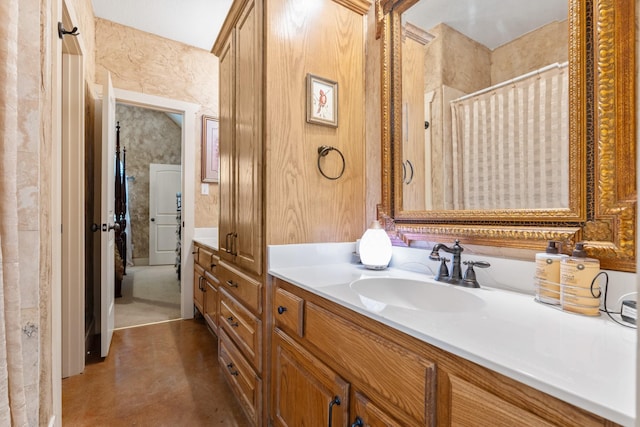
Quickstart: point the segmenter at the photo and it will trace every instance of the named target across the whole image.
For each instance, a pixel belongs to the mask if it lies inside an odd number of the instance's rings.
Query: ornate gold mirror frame
[[[525,212],[519,216],[517,212],[465,212],[447,211],[445,215],[418,215],[402,213],[397,202],[402,200],[395,187],[400,176],[400,146],[394,143],[401,134],[400,39],[401,14],[418,0],[376,0],[377,33],[381,38],[382,60],[382,201],[378,208],[378,216],[396,245],[409,245],[415,241],[448,241],[457,238],[464,243],[486,248],[490,254],[492,247],[531,250],[544,249],[547,240],[563,241],[564,252],[569,252],[577,241],[584,241],[590,256],[600,259],[602,268],[625,271],[635,271],[636,207],[637,202],[636,183],[635,46],[635,2],[627,0],[569,0],[570,44],[570,58],[580,69],[574,73],[571,100],[579,105],[572,105],[570,130],[571,138],[579,138],[578,145],[571,168],[578,168],[571,183],[574,187],[570,212]]]

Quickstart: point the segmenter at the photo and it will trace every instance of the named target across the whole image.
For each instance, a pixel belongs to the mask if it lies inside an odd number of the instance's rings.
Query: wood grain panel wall
[[[365,228],[365,105],[364,91],[365,17],[330,0],[322,0],[311,2],[295,0],[273,0],[265,10],[267,26],[265,36],[266,79],[265,83],[266,149],[267,170],[266,175],[266,244],[275,244],[342,241],[353,241],[361,236]],[[306,123],[306,90],[305,77],[309,73],[338,82],[338,128]],[[328,180],[321,175],[317,167],[318,147],[323,145],[335,146],[343,153],[346,163],[344,174],[339,180]],[[337,152],[330,152],[323,162],[327,174],[337,174],[341,165]]]

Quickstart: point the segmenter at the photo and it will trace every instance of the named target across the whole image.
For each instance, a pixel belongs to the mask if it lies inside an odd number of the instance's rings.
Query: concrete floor
[[[69,426],[201,426],[242,427],[250,425],[226,382],[220,369],[217,357],[217,339],[207,328],[203,319],[190,320],[180,320],[115,331],[109,354],[106,358],[89,357],[84,373],[62,380],[63,426]]]

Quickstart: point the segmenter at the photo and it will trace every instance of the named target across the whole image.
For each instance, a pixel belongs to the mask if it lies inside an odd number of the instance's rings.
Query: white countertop
[[[218,228],[194,228],[194,234],[193,241],[209,247],[210,248],[217,251],[218,249]]]
[[[633,426],[635,421],[636,330],[615,324],[605,316],[589,317],[568,313],[537,302],[530,295],[487,287],[472,289],[456,287],[461,292],[472,293],[482,301],[470,309],[457,311],[408,309],[372,302],[351,289],[350,283],[362,277],[401,277],[425,280],[432,276],[395,268],[379,271],[366,270],[362,265],[351,262],[352,244],[322,244],[270,246],[268,254],[269,274],[277,277],[440,348],[519,381],[567,402],[625,426]],[[432,286],[452,286],[438,283]]]

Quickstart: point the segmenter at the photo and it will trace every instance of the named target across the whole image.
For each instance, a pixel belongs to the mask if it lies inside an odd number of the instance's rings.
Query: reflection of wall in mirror
[[[402,88],[403,109],[402,148],[403,155],[402,159],[403,165],[403,207],[407,210],[424,210],[428,196],[426,189],[426,177],[430,172],[425,159],[426,154],[424,121],[425,117],[424,95],[423,93],[425,74],[423,70],[425,51],[423,42],[411,37],[404,37],[402,47],[403,51],[402,62],[403,75]]]
[[[434,38],[425,46],[424,67],[424,93],[434,91],[435,95],[432,103],[431,138],[433,209],[452,209],[452,179],[449,173],[452,166],[451,134],[450,127],[450,115],[447,111],[449,101],[459,96],[479,90],[555,62],[565,62],[568,57],[568,24],[566,20],[561,22],[553,22],[526,34],[492,51],[445,24],[440,24],[427,31]],[[413,211],[419,207],[413,207],[407,195],[403,195],[403,209]],[[403,93],[405,84],[405,74],[409,69],[414,73],[421,67],[407,68],[403,64]],[[409,104],[409,110],[416,108]],[[403,61],[407,55],[403,54]]]

